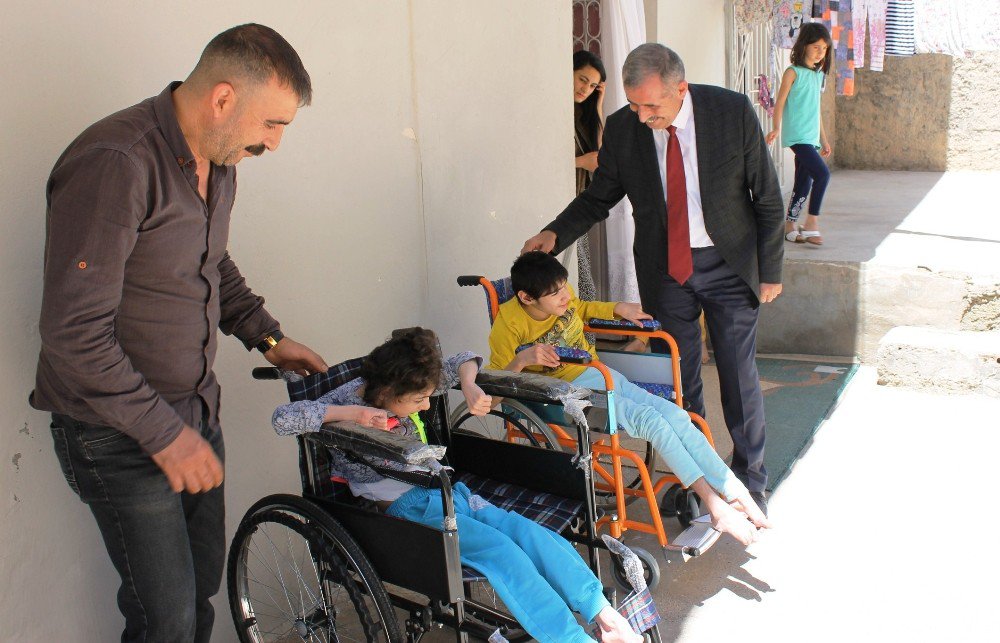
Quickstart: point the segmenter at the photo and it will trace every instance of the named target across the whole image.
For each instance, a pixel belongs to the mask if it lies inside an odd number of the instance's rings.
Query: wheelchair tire
[[[468,412],[467,404],[463,402],[456,407],[449,419],[449,425],[452,430],[461,429],[496,440],[507,441],[507,423],[515,427],[520,437],[511,438],[513,442],[539,447],[569,452],[574,450],[560,444],[552,428],[532,410],[517,400],[505,399],[499,407],[492,409],[487,416],[475,416]],[[538,440],[536,433],[545,437],[544,443]]]
[[[361,548],[343,527],[320,507],[302,497],[281,494],[263,498],[247,511],[236,532],[229,551],[227,581],[231,611],[240,641],[256,643],[291,640],[316,641],[364,641],[368,643],[395,643],[403,641],[396,615],[384,587]]]
[[[682,527],[686,528],[690,526],[691,522],[702,514],[700,504],[700,497],[692,489],[682,489],[675,495],[676,516]]]
[[[642,565],[644,578],[648,587],[651,591],[656,588],[660,581],[661,576],[658,562],[654,556],[647,550],[637,547],[629,547],[630,550],[638,556]],[[611,555],[612,565],[612,574],[617,585],[627,593],[634,591],[626,576],[619,557],[615,555]]]

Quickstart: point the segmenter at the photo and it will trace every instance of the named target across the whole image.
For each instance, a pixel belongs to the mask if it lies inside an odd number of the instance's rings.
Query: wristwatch
[[[262,354],[266,353],[276,346],[276,344],[284,338],[283,333],[279,330],[275,330],[264,338],[261,342],[256,345],[256,347]]]

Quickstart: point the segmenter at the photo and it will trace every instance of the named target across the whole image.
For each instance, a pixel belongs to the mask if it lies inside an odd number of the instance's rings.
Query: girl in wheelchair
[[[599,626],[602,642],[639,642],[643,640],[605,598],[600,582],[571,545],[557,534],[516,513],[497,508],[458,482],[454,487],[461,560],[486,576],[515,618],[537,640],[557,643],[593,640],[577,622],[570,609]],[[360,376],[313,401],[300,401],[280,406],[271,418],[276,431],[283,436],[320,430],[324,422],[345,421],[426,439],[418,412],[430,408],[430,396],[443,393],[458,382],[472,414],[488,414],[492,400],[474,383],[482,359],[467,351],[441,361],[436,335],[429,330],[417,328],[397,332],[365,358]],[[336,449],[330,453],[333,473],[346,480],[353,494],[373,500],[390,515],[436,527],[443,519],[440,490],[416,486],[382,475],[363,462],[349,460]],[[394,463],[379,460],[378,467],[393,468]]]

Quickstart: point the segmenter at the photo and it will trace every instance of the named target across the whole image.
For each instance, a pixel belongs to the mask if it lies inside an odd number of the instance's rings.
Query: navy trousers
[[[114,428],[87,423],[53,413],[52,432],[55,451],[68,484],[89,507],[96,520],[110,558],[121,578],[117,604],[126,621],[121,641],[176,643],[182,641],[209,642],[215,614],[209,599],[219,591],[225,559],[224,492],[222,486],[202,494],[174,493],[161,470],[133,439]],[[224,461],[223,434],[203,419],[200,429],[203,437],[211,444],[219,458]]]
[[[791,146],[794,156],[795,169],[793,190],[790,199],[786,219],[793,222],[798,221],[807,196],[811,193],[808,210],[808,214],[819,216],[823,200],[830,178],[830,171],[815,147],[807,144],[797,144]]]
[[[666,274],[662,275],[655,308],[645,307],[677,341],[680,353],[683,390],[686,405],[691,411],[706,416],[701,371],[701,332],[699,318],[704,310],[708,333],[711,340],[719,376],[724,418],[735,445],[731,467],[735,475],[752,491],[764,491],[768,482],[764,464],[765,426],[763,398],[756,362],[756,337],[759,303],[751,289],[725,262],[714,247],[692,249],[694,273],[683,286]],[[653,339],[652,352],[668,353],[666,342]]]

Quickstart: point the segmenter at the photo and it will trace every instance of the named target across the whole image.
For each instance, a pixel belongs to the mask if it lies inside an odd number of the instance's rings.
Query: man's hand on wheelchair
[[[654,318],[651,315],[643,311],[640,303],[624,302],[619,302],[615,304],[613,312],[617,316],[640,326],[642,320],[650,320]]]
[[[176,438],[164,448],[151,456],[154,462],[161,468],[174,492],[202,493],[222,485],[224,477],[223,467],[213,448],[196,430],[188,426],[184,426]]]
[[[325,372],[330,368],[320,355],[304,345],[297,342],[285,336],[268,351],[264,355],[265,359],[275,366],[287,371],[293,371],[303,376],[315,373]]]
[[[464,383],[461,388],[462,393],[465,398],[469,413],[475,416],[484,416],[489,413],[493,405],[493,398],[482,390],[479,386],[474,383]]]

